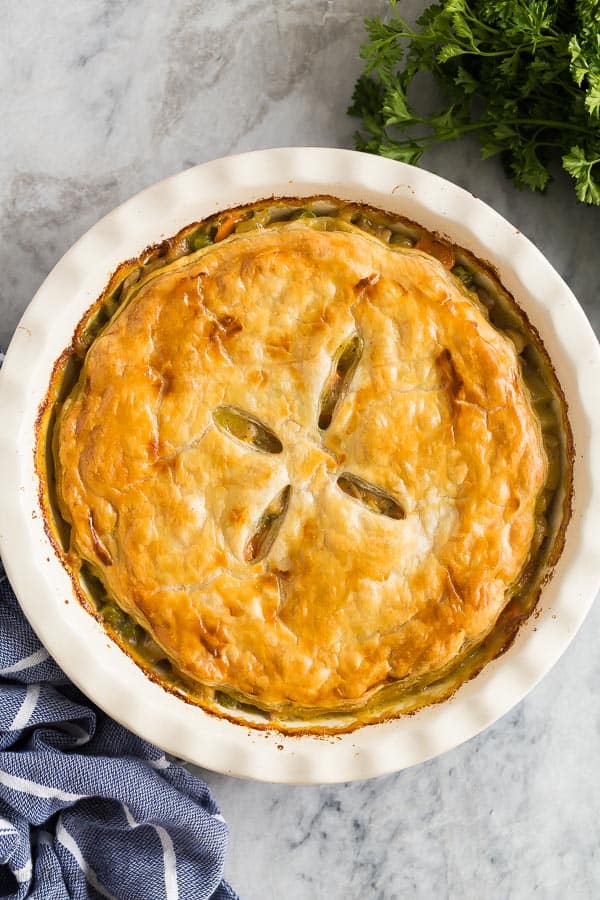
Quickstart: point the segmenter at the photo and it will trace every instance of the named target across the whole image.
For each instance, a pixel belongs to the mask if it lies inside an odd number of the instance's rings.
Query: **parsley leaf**
[[[356,84],[349,113],[360,120],[360,128],[355,137],[357,148],[416,165],[428,147],[472,133],[478,136],[483,159],[497,154],[516,186],[544,192],[551,180],[549,165],[557,157],[573,178],[577,196],[582,202],[600,205],[600,0],[442,0],[427,7],[413,29],[400,16],[397,0],[390,0],[390,15],[386,22],[379,18],[366,19],[367,38],[360,51],[366,67]],[[422,112],[419,102],[422,92],[413,89],[413,79],[421,72],[428,72],[442,90],[443,106],[432,112]]]
[[[600,205],[600,148],[598,148],[599,155],[592,159],[587,158],[585,151],[581,147],[576,145],[571,148],[569,152],[563,156],[563,167],[575,178],[577,196],[581,201]],[[594,179],[593,168],[598,165],[598,176]]]

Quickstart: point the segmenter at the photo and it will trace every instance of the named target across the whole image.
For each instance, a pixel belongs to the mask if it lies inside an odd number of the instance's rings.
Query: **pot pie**
[[[150,676],[213,712],[254,724],[307,730],[348,729],[444,699],[508,645],[535,603],[543,579],[558,555],[569,510],[571,441],[564,401],[540,338],[485,263],[403,218],[355,204],[320,197],[312,201],[266,201],[197,223],[117,269],[106,290],[79,325],[71,348],[60,358],[40,422],[38,464],[51,534],[82,600]]]

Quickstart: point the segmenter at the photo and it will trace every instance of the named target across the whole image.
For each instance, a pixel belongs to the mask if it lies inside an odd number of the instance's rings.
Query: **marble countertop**
[[[383,0],[229,0],[170,0],[67,0],[50,6],[39,0],[6,0],[0,34],[0,120],[4,126],[0,149],[0,346],[6,344],[34,291],[70,244],[104,213],[143,187],[191,165],[237,151],[283,145],[352,146],[353,122],[344,114],[356,73],[363,16],[385,9]],[[327,898],[494,900],[567,897],[571,900],[600,897],[600,657],[597,651],[600,610],[598,603],[566,655],[524,702],[483,735],[433,761],[397,775],[350,785],[327,787],[270,787],[203,772],[232,829],[226,874],[245,900]],[[538,245],[574,290],[596,329],[600,333],[600,209],[578,205],[568,178],[560,173],[547,198],[515,191],[496,161],[481,162],[476,145],[468,142],[431,152],[423,163],[489,202]],[[404,0],[403,11],[415,15],[426,3]]]

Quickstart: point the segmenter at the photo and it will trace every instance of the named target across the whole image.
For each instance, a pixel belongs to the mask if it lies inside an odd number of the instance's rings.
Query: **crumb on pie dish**
[[[558,556],[570,509],[572,444],[564,400],[540,338],[488,266],[463,250],[398,216],[330,198],[284,199],[231,210],[192,226],[120,267],[76,331],[72,345],[58,362],[39,426],[38,467],[50,534],[83,602],[152,678],[209,711],[254,725],[308,731],[343,730],[409,712],[446,698],[507,646],[535,604],[543,580]]]

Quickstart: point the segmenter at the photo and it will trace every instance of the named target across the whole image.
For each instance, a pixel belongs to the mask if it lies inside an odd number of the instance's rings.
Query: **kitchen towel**
[[[74,687],[40,643],[22,613],[0,562],[0,897],[52,900],[111,898],[118,900],[234,900],[237,895],[222,877],[228,830],[207,786],[179,764],[171,762],[157,748],[127,731],[98,710]]]

